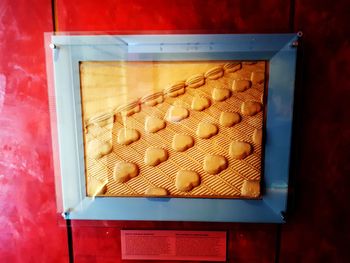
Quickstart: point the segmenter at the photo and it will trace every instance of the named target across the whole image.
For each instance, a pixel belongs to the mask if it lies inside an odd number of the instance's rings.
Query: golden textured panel
[[[233,92],[232,82],[237,79],[251,80],[252,72],[262,72],[266,75],[266,62],[261,61],[254,64],[243,63],[233,72],[224,66],[228,62],[84,62],[80,64],[81,87],[85,150],[86,175],[107,183],[107,189],[103,196],[144,196],[148,187],[160,187],[167,190],[169,197],[214,198],[260,198],[255,195],[242,197],[242,186],[245,181],[261,181],[262,146],[254,143],[252,137],[254,130],[263,128],[264,120],[264,110],[253,116],[245,116],[241,114],[241,104],[246,101],[255,101],[261,103],[264,95],[264,84],[254,83],[245,92]],[[154,133],[146,133],[145,128],[145,119],[150,116],[165,120],[168,109],[174,105],[182,107],[189,111],[189,116],[178,122],[166,122],[166,127]],[[180,170],[189,170],[196,171],[201,179],[200,185],[187,192],[180,191],[175,187],[176,173]],[[116,162],[125,161],[135,163],[139,168],[139,175],[123,183],[113,181],[113,170]],[[203,159],[208,154],[224,156],[228,162],[228,168],[215,175],[207,174],[203,169]],[[144,161],[144,155],[147,147],[156,147],[164,149],[168,152],[169,158],[156,166],[147,166]],[[234,160],[229,153],[229,146],[232,141],[244,141],[250,143],[253,149],[251,154],[242,160]],[[113,147],[112,152],[98,159],[92,158],[93,154],[88,151],[87,145],[95,140],[111,143]],[[185,134],[193,137],[194,145],[182,153],[172,149],[172,139],[175,134]],[[140,134],[140,138],[128,145],[120,145],[117,141],[118,130],[125,128],[136,129]],[[195,134],[199,122],[207,122],[215,124],[219,130],[217,134],[208,139],[201,139]],[[219,125],[219,118],[222,111],[235,112],[240,113],[241,121],[230,128]],[[191,110],[192,99],[199,96],[209,98],[212,105],[201,111]],[[214,88],[225,88],[231,90],[231,96],[226,100],[219,102],[212,100],[212,92]],[[215,78],[204,78],[213,68],[220,73],[222,68],[223,75]]]

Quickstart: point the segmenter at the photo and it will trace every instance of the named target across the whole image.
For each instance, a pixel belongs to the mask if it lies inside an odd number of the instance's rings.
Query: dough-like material
[[[140,112],[141,108],[141,107],[138,100],[133,102],[123,105],[117,108],[117,112],[120,112],[121,116],[125,117],[130,116],[136,113]]]
[[[171,86],[167,89],[165,90],[165,94],[170,97],[176,97],[185,93],[185,82],[183,81],[179,82],[178,82]]]
[[[236,79],[235,81],[234,79],[232,86],[232,90],[236,92],[243,92],[251,87],[251,81],[247,80]]]
[[[170,97],[176,97],[185,93],[185,88],[183,88],[175,91],[169,92],[166,94]]]
[[[180,170],[177,172],[176,179],[176,183],[175,181],[176,188],[180,191],[186,192],[190,191],[195,187],[197,187],[200,183],[200,177],[198,173],[194,171],[186,170]]]
[[[243,102],[241,106],[241,113],[246,116],[253,116],[262,110],[262,106],[261,103],[253,101],[245,101],[247,102]]]
[[[108,154],[112,151],[112,144],[109,142],[105,142],[97,140],[92,140],[94,141],[89,142],[87,149],[87,155],[92,158],[97,159],[98,159]]]
[[[262,129],[255,129],[252,136],[252,139],[255,144],[261,145],[262,143]]]
[[[217,66],[207,71],[204,76],[208,79],[215,80],[222,77],[224,75],[224,71],[222,66]]]
[[[208,173],[209,174],[217,174],[224,170],[228,167],[228,163],[227,159],[223,156],[219,155],[208,155],[204,157],[203,167],[204,171]]]
[[[189,115],[189,111],[186,109],[180,106],[171,106],[168,110],[166,116],[166,120],[172,122],[178,122],[188,117]]]
[[[113,178],[116,182],[121,183],[127,182],[129,180],[135,177],[139,174],[139,169],[137,165],[133,163],[127,162],[118,162],[114,167],[113,174]]]
[[[158,92],[150,95],[147,95],[141,98],[141,103],[143,103],[148,106],[156,106],[158,104],[162,103],[164,100],[164,96],[162,92]]]
[[[192,101],[191,106],[192,109],[197,111],[201,111],[209,107],[210,107],[211,103],[209,99],[205,97],[194,97]]]
[[[225,88],[214,88],[212,92],[212,96],[213,100],[218,101],[223,101],[230,97],[231,95],[231,91],[229,89]]]
[[[245,197],[255,197],[255,198],[260,196],[260,182],[257,180],[244,180],[244,181],[241,188],[241,195]]]
[[[166,196],[168,195],[168,191],[164,188],[158,187],[150,187],[146,189],[145,194],[145,195],[150,196]]]
[[[243,63],[243,65],[253,65],[257,63],[257,61],[245,61],[241,63]]]
[[[253,84],[260,84],[264,83],[265,79],[265,73],[262,71],[255,71],[251,73],[251,80]]]
[[[185,151],[190,148],[194,145],[194,138],[193,140],[192,136],[179,134],[175,134],[172,141],[172,148],[176,151],[181,152]]]
[[[87,122],[87,126],[91,125],[92,124],[96,125],[100,127],[103,127],[109,124],[113,123],[114,119],[114,114],[112,113],[104,113],[106,114],[101,114],[90,118]]]
[[[140,139],[140,134],[137,130],[133,129],[125,128],[123,128],[119,130],[117,136],[117,142],[122,145],[128,145]]]
[[[241,63],[239,62],[228,62],[230,63],[226,63],[223,68],[224,68],[225,72],[230,73],[236,72],[237,71],[241,69],[242,67]]]
[[[145,121],[145,131],[149,133],[155,133],[159,131],[160,130],[164,129],[166,125],[165,121],[156,117],[152,117],[148,116]]]
[[[216,125],[211,123],[204,122],[200,122],[198,125],[196,132],[196,135],[200,138],[204,139],[208,139],[217,134],[218,133],[218,129]]]
[[[205,84],[205,79],[203,75],[204,74],[198,74],[194,75],[187,79],[185,85],[186,83],[187,87],[192,88],[197,88]]]
[[[148,147],[150,148],[147,148],[145,153],[144,160],[145,164],[152,166],[156,166],[161,163],[167,160],[168,158],[168,153],[165,149],[152,147]]]
[[[241,118],[239,114],[235,112],[221,112],[219,120],[220,125],[221,125],[225,127],[231,127],[236,124],[240,122],[241,120]]]
[[[232,158],[240,160],[245,158],[251,154],[252,150],[252,148],[250,144],[246,142],[238,141],[232,141],[229,147],[229,153]]]
[[[100,180],[93,177],[88,177],[87,180],[87,195],[91,197],[97,196],[98,195],[102,195],[106,193],[107,191],[107,180],[105,181]]]
[[[164,99],[163,97],[158,97],[158,98],[146,101],[145,104],[145,105],[150,106],[156,106],[156,105],[161,103],[165,100]]]

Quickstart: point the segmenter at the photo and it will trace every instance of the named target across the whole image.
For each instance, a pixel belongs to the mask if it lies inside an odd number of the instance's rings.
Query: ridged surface
[[[225,73],[223,77],[216,80],[207,79],[204,85],[196,89],[186,88],[185,94],[175,97],[166,97],[163,103],[153,106],[141,105],[141,111],[125,118],[119,114],[115,115],[114,123],[101,127],[97,124],[89,126],[88,132],[85,136],[85,142],[88,143],[92,140],[111,141],[113,146],[113,152],[97,160],[91,158],[86,151],[86,168],[87,174],[103,181],[108,180],[106,196],[143,196],[148,187],[161,187],[166,189],[171,197],[204,197],[227,198],[240,198],[241,187],[244,180],[261,180],[261,146],[254,144],[251,138],[254,129],[263,127],[263,111],[252,117],[241,116],[241,122],[231,127],[224,127],[219,124],[219,117],[222,111],[240,112],[241,103],[248,100],[260,101],[264,91],[264,85],[254,85],[244,92],[239,93],[233,92],[230,98],[222,102],[215,102],[211,96],[213,88],[231,88],[234,79],[250,79],[251,71],[265,71],[265,61],[252,65],[244,64],[241,70],[233,73]],[[189,117],[179,122],[166,122],[166,127],[156,133],[145,133],[144,126],[146,117],[153,116],[164,119],[167,111],[171,105],[180,105],[190,111]],[[141,171],[138,176],[124,183],[116,183],[112,177],[114,164],[120,160],[136,163]],[[179,169],[196,171],[201,176],[201,184],[189,192],[182,192],[176,189],[175,184],[176,173]],[[228,168],[215,175],[210,175],[203,170],[203,160],[207,153],[221,155],[227,158],[229,164]],[[253,147],[253,154],[242,160],[235,160],[231,158],[228,151],[230,142],[236,140],[249,142]],[[154,167],[148,166],[144,163],[144,154],[147,148],[152,146],[166,149],[169,154],[169,159]],[[117,144],[117,132],[124,127],[135,129],[141,133],[141,139],[126,146]],[[172,139],[175,134],[186,134],[192,136],[195,141],[194,146],[183,152],[176,152],[171,147]],[[208,139],[200,139],[196,134],[197,125],[202,121],[216,124],[219,129],[218,134]],[[191,101],[196,96],[203,96],[211,99],[211,106],[203,111],[195,111],[191,109]]]

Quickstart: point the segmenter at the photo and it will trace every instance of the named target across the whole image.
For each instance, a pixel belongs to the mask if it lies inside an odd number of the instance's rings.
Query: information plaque
[[[226,232],[222,231],[176,231],[154,230],[121,230],[121,239],[122,259],[133,260],[184,260],[207,261],[226,261]]]

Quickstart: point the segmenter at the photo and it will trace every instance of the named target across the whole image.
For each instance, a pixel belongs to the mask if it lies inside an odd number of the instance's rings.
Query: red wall
[[[120,229],[164,229],[229,230],[228,262],[274,262],[276,257],[280,262],[347,262],[350,257],[346,244],[350,244],[349,213],[347,206],[350,170],[350,141],[349,102],[350,96],[349,65],[350,51],[349,42],[345,37],[350,35],[348,23],[349,7],[346,0],[334,1],[292,1],[267,0],[263,1],[243,0],[222,1],[181,0],[173,1],[151,0],[108,0],[104,1],[82,0],[56,0],[53,14],[50,0],[2,0],[0,4],[0,209],[0,262],[68,262],[67,235],[64,222],[56,212],[53,171],[44,52],[43,45],[43,32],[53,31],[54,24],[57,31],[180,30],[193,30],[197,32],[264,33],[276,33],[300,30],[304,32],[304,51],[302,72],[297,103],[298,114],[295,144],[295,158],[292,164],[294,197],[290,203],[291,212],[287,223],[280,228],[276,225],[256,224],[168,222],[73,222],[73,242],[75,262],[120,262]]]

